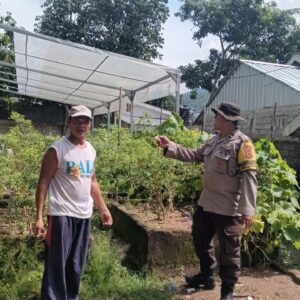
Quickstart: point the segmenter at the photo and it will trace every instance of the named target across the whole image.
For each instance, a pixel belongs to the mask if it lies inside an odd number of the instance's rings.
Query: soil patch
[[[300,299],[300,286],[298,285],[288,276],[269,268],[263,268],[255,269],[251,268],[249,269],[243,269],[237,285],[236,285],[234,293],[235,299],[246,300],[296,300]],[[217,287],[213,290],[196,290],[189,293],[184,287],[183,277],[176,276],[172,278],[174,280],[171,286],[173,287],[175,282],[179,295],[174,296],[174,299],[187,300],[213,300],[220,299],[220,289],[221,283],[219,278],[217,278]],[[197,269],[190,270],[186,270],[187,274],[194,273],[191,271],[197,272]]]
[[[162,229],[167,230],[179,230],[191,232],[192,218],[192,208],[188,207],[183,208],[165,212],[165,218],[163,219],[158,218],[157,214],[154,209],[148,205],[141,205],[137,206],[131,205],[125,205],[126,209],[133,215],[138,216],[145,224],[153,229],[160,230]]]

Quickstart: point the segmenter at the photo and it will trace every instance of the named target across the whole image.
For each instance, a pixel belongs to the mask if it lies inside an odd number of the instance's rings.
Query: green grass
[[[160,279],[155,277],[152,275],[144,276],[141,274],[130,272],[121,264],[124,250],[119,244],[112,242],[107,233],[101,233],[100,235],[96,235],[90,255],[88,264],[82,282],[80,294],[82,300],[97,299],[137,299],[141,300],[145,299],[170,299],[171,297],[170,293],[163,288],[164,283]]]
[[[122,259],[124,255],[124,247],[111,240],[109,232],[98,232],[96,234],[89,253],[87,265],[82,280],[80,290],[80,299],[83,300],[114,300],[137,299],[141,300],[154,299],[161,300],[172,299],[172,294],[164,288],[165,282],[151,274],[145,275],[130,271],[122,265]],[[16,300],[39,299],[41,280],[43,269],[43,260],[41,259],[43,250],[43,244],[31,237],[16,240],[10,239],[0,240],[0,300]]]
[[[7,300],[30,299],[39,299],[39,293],[43,267],[42,261],[38,259],[43,250],[43,245],[40,241],[36,240],[32,237],[26,237],[22,238],[8,238],[0,240],[0,300]]]

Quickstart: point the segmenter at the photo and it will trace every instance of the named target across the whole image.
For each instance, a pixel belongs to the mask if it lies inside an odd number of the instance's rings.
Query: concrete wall
[[[34,123],[33,121],[33,126],[40,132],[45,135],[61,135],[62,133],[62,126],[60,125],[53,125],[42,123]],[[0,134],[3,134],[8,132],[11,127],[15,126],[15,122],[11,120],[0,120]]]
[[[15,111],[23,115],[26,119],[31,120],[33,124],[38,130],[44,134],[62,134],[63,130],[64,123],[65,117],[65,109],[63,106],[43,105],[24,103],[14,103],[8,108],[0,102],[0,133],[4,133],[8,131],[11,126],[14,126],[14,122],[10,118],[11,112]]]
[[[276,147],[279,151],[283,158],[288,162],[289,166],[296,170],[298,182],[300,183],[300,139],[282,138],[278,138],[273,140]]]
[[[0,134],[3,134],[9,131],[10,128],[15,125],[14,121],[8,120],[1,120],[0,118]]]
[[[114,221],[112,228],[115,235],[120,238],[129,245],[124,261],[133,268],[139,270],[155,269],[161,267],[175,267],[193,265],[198,263],[192,242],[191,229],[167,229],[162,226],[158,229],[150,222],[145,222],[143,219],[143,215],[126,208],[115,202],[110,204],[110,210],[112,214]]]

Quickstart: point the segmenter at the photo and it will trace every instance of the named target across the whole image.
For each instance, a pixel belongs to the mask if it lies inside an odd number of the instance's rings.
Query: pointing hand
[[[159,147],[164,148],[168,148],[170,146],[171,142],[166,136],[156,136],[155,139],[156,142]]]

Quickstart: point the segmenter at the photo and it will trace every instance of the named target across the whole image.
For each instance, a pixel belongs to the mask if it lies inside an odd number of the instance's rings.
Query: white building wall
[[[294,105],[300,104],[300,93],[296,90],[284,83],[270,76],[271,72],[267,74],[254,69],[243,63],[241,64],[229,79],[224,84],[217,95],[214,101],[209,108],[212,107],[216,107],[222,102],[233,102],[239,104],[242,110],[251,110],[269,107],[273,107],[277,102],[277,106]],[[210,113],[211,109],[207,109],[208,113]]]

